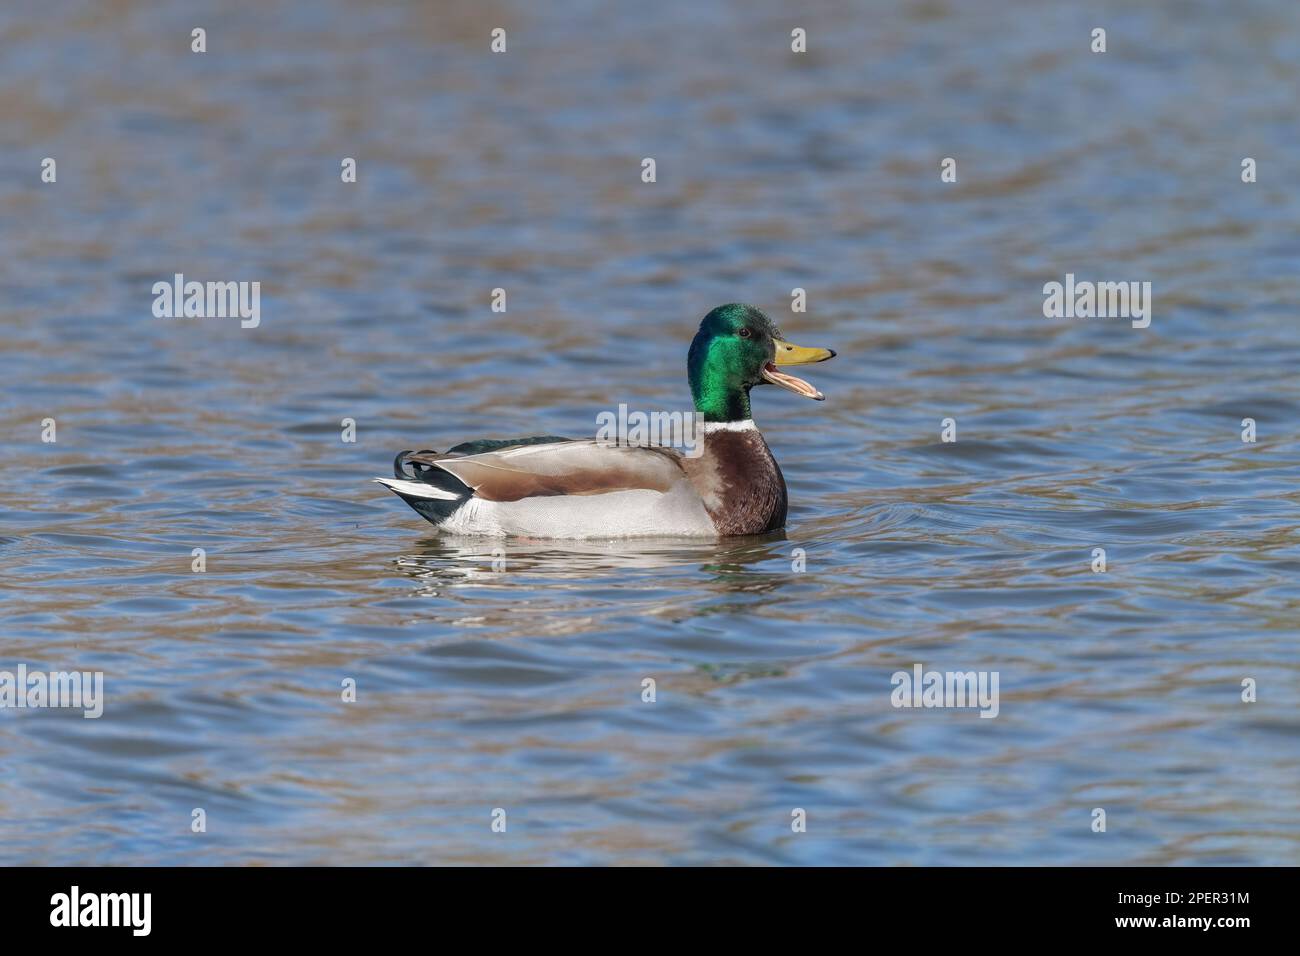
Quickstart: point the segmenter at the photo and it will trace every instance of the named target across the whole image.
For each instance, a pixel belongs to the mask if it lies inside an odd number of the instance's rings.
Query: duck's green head
[[[798,347],[786,342],[769,317],[756,307],[740,304],[727,304],[714,309],[705,316],[691,345],[688,358],[688,375],[696,409],[703,414],[706,421],[740,421],[751,418],[749,392],[753,386],[766,383],[775,384],[809,398],[824,401],[824,395],[809,383],[777,370],[776,366],[821,362],[837,354],[830,349]]]

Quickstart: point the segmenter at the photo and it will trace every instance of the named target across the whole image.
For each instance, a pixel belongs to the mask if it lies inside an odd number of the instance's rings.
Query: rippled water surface
[[[107,704],[99,721],[66,711],[0,711],[0,862],[13,863],[1255,864],[1300,862],[1296,639],[1300,606],[1297,165],[1300,13],[1294,3],[808,3],[401,3],[331,3],[6,4],[0,12],[0,448],[0,669],[103,670]],[[836,347],[839,358],[810,372],[826,403],[761,388],[754,409],[790,484],[786,533],[723,543],[511,541],[497,572],[491,542],[443,538],[369,478],[388,473],[393,452],[480,437],[592,433],[601,409],[684,407],[686,346],[704,311],[735,299],[766,307],[796,342]],[[262,324],[153,318],[151,284],[180,272],[193,279],[262,281]],[[1000,714],[893,708],[890,675],[914,666],[1000,673]],[[1042,285],[1065,276],[1153,282],[1153,322],[1044,318]],[[1108,53],[1089,53],[1090,29],[1108,27]],[[208,29],[208,53],[188,52],[192,27]],[[809,31],[809,53],[788,52],[793,27]],[[340,158],[357,158],[358,183],[340,183]],[[487,52],[495,26],[507,28],[508,53]],[[808,313],[790,314],[792,288],[807,289]],[[941,158],[957,159],[958,182],[940,183]],[[1258,183],[1240,182],[1244,156],[1257,160]],[[656,158],[657,183],[640,182],[642,158]],[[508,312],[489,310],[494,287],[508,290]],[[57,184],[38,177],[45,156],[57,159]],[[808,832],[791,832],[792,809],[807,810]],[[493,808],[507,811],[507,833],[490,832]],[[193,809],[206,810],[207,833],[190,833]]]

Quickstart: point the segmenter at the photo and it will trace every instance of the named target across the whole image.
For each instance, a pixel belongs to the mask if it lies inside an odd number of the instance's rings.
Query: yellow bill
[[[774,338],[775,351],[773,360],[765,364],[761,374],[766,382],[775,384],[808,398],[820,401],[825,399],[825,395],[809,383],[795,376],[779,371],[776,365],[800,365],[825,361],[835,356],[836,352],[830,349],[802,347]]]

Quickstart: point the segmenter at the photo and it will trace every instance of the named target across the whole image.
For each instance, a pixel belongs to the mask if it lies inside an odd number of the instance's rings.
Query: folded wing
[[[590,440],[577,440],[513,446],[476,454],[443,454],[423,453],[406,455],[406,461],[415,465],[436,468],[452,475],[471,490],[475,497],[488,501],[507,502],[542,496],[581,496],[636,489],[644,489],[666,493],[685,477],[678,452],[670,449],[609,444]]]

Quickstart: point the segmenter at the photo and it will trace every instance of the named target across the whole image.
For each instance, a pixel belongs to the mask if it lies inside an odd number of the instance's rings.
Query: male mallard
[[[398,453],[394,463],[395,479],[377,478],[423,517],[446,532],[473,535],[514,535],[545,538],[604,538],[650,536],[722,536],[764,533],[783,527],[788,507],[784,476],[750,415],[750,388],[768,382],[821,402],[825,396],[810,384],[775,367],[820,362],[835,356],[834,350],[791,346],[763,312],[752,306],[733,304],[717,307],[705,316],[688,352],[688,375],[695,407],[705,421],[702,453],[693,458],[671,448],[568,439],[552,436],[510,440],[480,440],[463,443],[442,454],[430,451]]]

